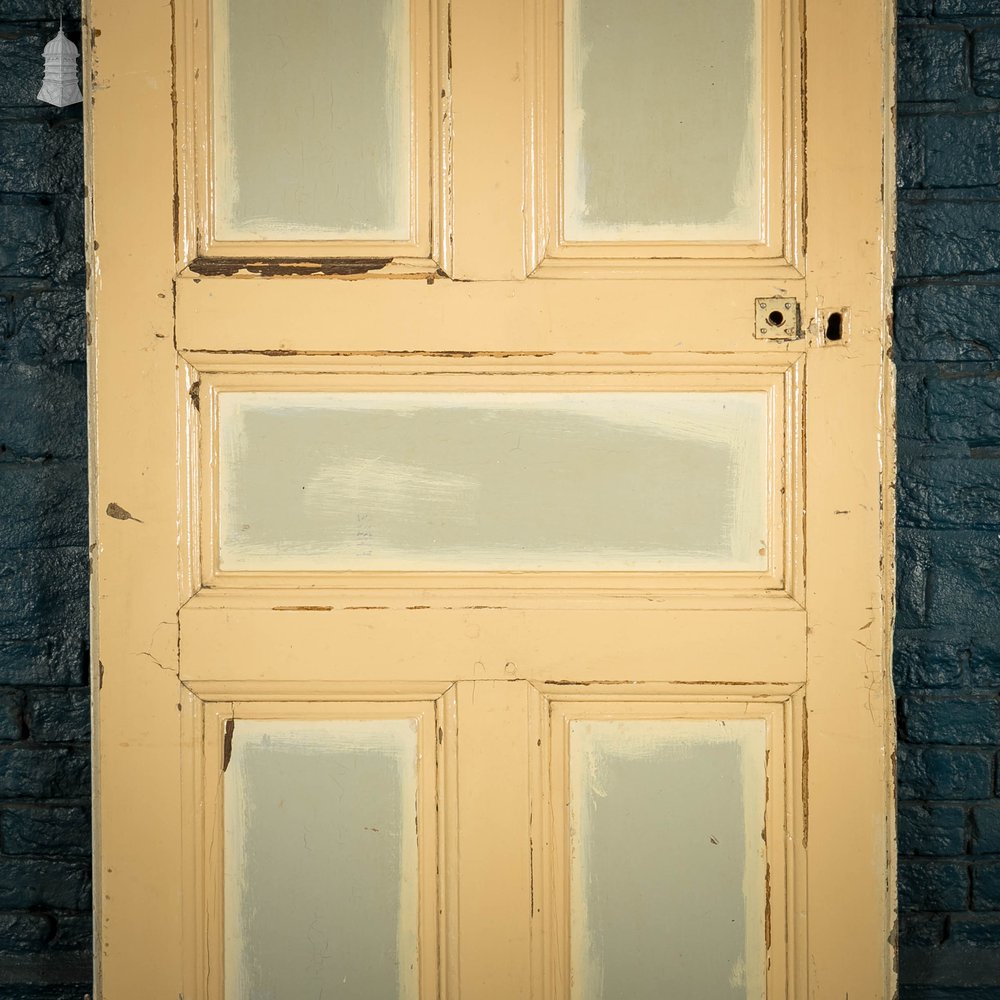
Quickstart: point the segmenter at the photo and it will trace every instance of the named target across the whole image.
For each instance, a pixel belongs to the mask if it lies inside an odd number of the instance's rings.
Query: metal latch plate
[[[755,299],[755,324],[754,335],[756,339],[775,341],[790,341],[800,339],[804,336],[801,328],[799,303],[795,299],[787,297],[768,297]]]

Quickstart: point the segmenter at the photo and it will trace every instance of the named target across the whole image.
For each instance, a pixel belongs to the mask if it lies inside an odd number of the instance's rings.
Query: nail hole
[[[843,336],[843,314],[840,312],[831,312],[828,317],[825,337],[827,341],[840,341]]]
[[[780,327],[784,325],[785,317],[783,313],[779,310],[773,310],[767,315],[767,323],[773,327]]]

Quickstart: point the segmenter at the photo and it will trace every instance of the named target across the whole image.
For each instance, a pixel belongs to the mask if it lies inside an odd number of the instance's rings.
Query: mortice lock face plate
[[[799,303],[792,297],[767,297],[755,299],[754,335],[757,339],[773,341],[790,341],[801,339],[804,335],[801,328]]]

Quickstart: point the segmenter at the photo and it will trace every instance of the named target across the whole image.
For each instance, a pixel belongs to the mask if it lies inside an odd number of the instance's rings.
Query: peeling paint
[[[224,732],[223,760],[222,769],[224,773],[227,769],[231,759],[234,733],[235,727],[235,720],[232,718],[226,720]]]
[[[115,502],[107,504],[106,513],[111,518],[123,521],[131,520],[140,523],[144,523],[141,519],[137,518],[124,508]]]
[[[205,276],[231,276],[243,273],[267,277],[287,275],[335,275],[346,276],[364,274],[382,269],[392,263],[392,258],[326,258],[311,260],[275,257],[264,260],[222,256],[216,257],[198,257],[188,265],[192,272]]]

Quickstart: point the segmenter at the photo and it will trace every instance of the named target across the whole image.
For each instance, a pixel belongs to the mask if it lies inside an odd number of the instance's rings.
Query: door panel
[[[446,855],[446,816],[440,811],[446,780],[455,780],[446,760],[455,753],[453,694],[396,690],[392,698],[371,690],[325,692],[322,701],[291,697],[273,686],[253,692],[237,686],[188,694],[184,708],[190,738],[184,767],[188,790],[188,864],[194,877],[188,881],[200,927],[189,947],[189,995],[232,1000],[318,995],[335,983],[338,995],[362,998],[381,996],[409,1000],[438,995],[443,941],[440,931]]]
[[[562,232],[565,243],[761,241],[764,216],[761,200],[761,18],[758,4],[721,0],[711,6],[715,18],[706,27],[705,4],[674,4],[666,7],[637,0],[609,4],[606,0],[571,0],[563,5]]]
[[[801,688],[729,691],[698,685],[686,689],[652,684],[597,688],[539,686],[536,695],[541,736],[538,754],[545,805],[532,832],[537,844],[536,878],[544,893],[536,911],[538,949],[547,997],[660,996],[764,997],[794,995],[795,957],[784,945],[802,930],[794,896],[802,855],[795,847],[802,822],[801,798],[796,789],[796,764],[801,754]]]
[[[178,235],[204,272],[216,271],[228,257],[276,258],[322,256],[424,259],[439,255],[445,225],[440,162],[442,88],[439,51],[447,30],[435,0],[381,0],[374,4],[296,0],[278,6],[265,0],[184,0],[177,8],[178,73],[176,78],[179,144]]]
[[[597,275],[614,265],[620,273],[677,275],[694,259],[713,260],[708,273],[730,261],[767,261],[792,276],[801,264],[801,155],[803,122],[799,100],[802,28],[797,4],[781,1],[658,4],[632,0],[623,5],[594,0],[534,0],[534,108],[532,117],[534,192],[540,209],[535,237],[537,275],[581,272]]]
[[[230,730],[224,794],[225,995],[258,998],[320,994],[326,983],[337,982],[339,995],[361,1000],[374,996],[414,998],[419,995],[417,816],[417,719],[357,720],[330,722],[243,720]]]
[[[782,591],[794,597],[801,577],[800,373],[794,363],[720,364],[710,357],[692,358],[688,368],[665,356],[614,366],[607,357],[573,369],[572,360],[512,370],[501,360],[484,369],[432,360],[419,367],[390,371],[373,357],[318,373],[198,374],[203,581],[222,586],[364,586],[489,587],[518,592],[600,586],[606,573],[612,590]]]
[[[169,7],[91,0],[90,158],[97,701],[99,993],[108,1000],[231,1000],[261,993],[290,960],[304,993],[344,975],[362,992],[432,1000],[591,1000],[604,984],[639,996],[669,989],[769,1000],[891,995],[891,722],[886,652],[891,373],[887,359],[886,122],[888,7],[852,0],[762,0],[755,6],[645,4],[603,6],[596,0],[409,0],[356,9],[326,3],[312,32],[309,0],[284,7],[276,25],[292,48],[289,79],[264,37],[233,41],[274,7],[185,0]],[[802,329],[783,341],[760,338],[757,298],[797,301]],[[714,927],[712,981],[675,946],[693,928]],[[273,946],[302,920],[324,929],[314,951]],[[361,932],[362,966],[323,945]],[[292,182],[274,163],[298,148],[307,163]],[[368,823],[369,795],[381,766],[384,815]],[[665,45],[686,88],[647,57]],[[302,844],[314,826],[329,834],[318,858]],[[386,854],[364,835],[398,824]],[[685,122],[659,113],[667,99],[685,98]],[[362,894],[367,919],[332,900]],[[823,332],[835,311],[845,334],[834,343]],[[256,118],[254,88],[273,82]],[[353,754],[351,782],[333,780]]]

